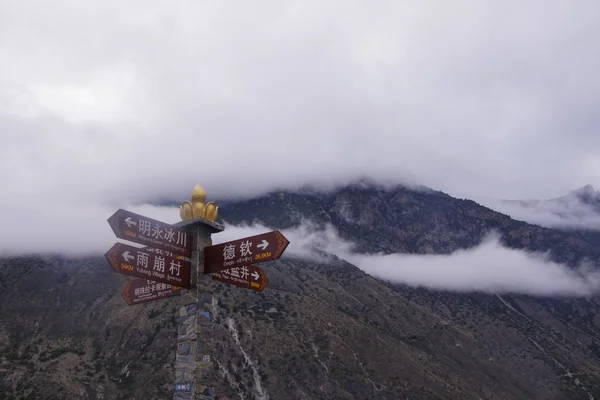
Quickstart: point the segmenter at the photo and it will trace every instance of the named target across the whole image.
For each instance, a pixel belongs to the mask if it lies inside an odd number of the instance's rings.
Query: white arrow
[[[122,255],[126,262],[128,262],[133,259],[136,258],[127,251],[125,251]]]
[[[125,222],[130,229],[133,226],[137,225],[137,222],[133,221],[131,217],[127,217],[125,220]]]
[[[251,274],[254,279],[254,280],[258,280],[260,277],[260,275],[255,271],[253,271],[252,274]]]
[[[257,247],[262,249],[263,251],[268,247],[269,243],[268,241],[264,240],[262,240],[262,243],[257,245]]]

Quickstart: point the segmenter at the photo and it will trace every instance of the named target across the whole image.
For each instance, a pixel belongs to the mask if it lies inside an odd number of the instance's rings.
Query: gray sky
[[[210,198],[258,194],[277,186],[292,187],[307,183],[332,184],[365,175],[380,179],[423,184],[460,197],[551,198],[588,183],[600,187],[600,100],[600,46],[600,4],[596,1],[507,1],[495,2],[461,1],[431,3],[395,1],[366,2],[268,1],[237,3],[182,1],[55,1],[0,2],[0,223],[5,233],[0,248],[23,242],[28,235],[54,232],[79,238],[87,223],[107,218],[114,209],[150,198],[167,197],[185,200],[196,181],[204,184]],[[44,240],[64,240],[55,235]],[[177,220],[177,213],[165,221]]]

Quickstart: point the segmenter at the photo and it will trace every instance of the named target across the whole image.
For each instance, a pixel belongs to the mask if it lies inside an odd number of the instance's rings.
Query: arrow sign
[[[117,238],[141,244],[150,247],[168,251],[174,253],[187,257],[191,257],[192,241],[191,236],[184,231],[171,225],[137,214],[121,209],[120,209],[107,220]]]
[[[122,295],[128,305],[132,305],[179,295],[181,294],[181,289],[182,288],[163,283],[159,283],[145,279],[134,279],[128,281],[122,291]]]
[[[142,278],[179,287],[190,288],[191,262],[177,258],[151,252],[146,249],[138,248],[117,242],[105,255],[110,265],[116,272],[133,277]]]
[[[127,251],[125,251],[122,255],[123,259],[127,262],[135,258],[134,256],[130,255],[131,254]]]
[[[216,245],[207,247],[204,250],[205,259],[204,262],[204,273],[213,273],[225,269],[247,265],[256,262],[261,262],[268,261],[280,258],[290,242],[278,231],[272,231],[266,233]]]
[[[225,283],[230,284],[248,289],[254,290],[259,292],[263,291],[268,283],[267,277],[263,270],[259,267],[254,265],[249,265],[247,266],[237,267],[221,270],[218,272],[212,274],[212,279],[218,281]]]
[[[133,221],[131,217],[127,217],[125,220],[126,225],[130,228],[134,227],[132,226],[137,226],[137,222]]]

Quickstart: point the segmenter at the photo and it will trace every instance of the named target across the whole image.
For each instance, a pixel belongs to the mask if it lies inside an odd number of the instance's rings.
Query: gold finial
[[[205,203],[206,199],[206,193],[204,189],[200,184],[196,184],[192,192],[192,196],[191,197],[192,203],[199,202]]]
[[[200,184],[196,184],[192,192],[191,202],[187,201],[180,206],[180,216],[182,220],[192,219],[193,218],[202,217],[212,221],[216,220],[218,213],[218,207],[212,202],[206,204],[206,192]]]

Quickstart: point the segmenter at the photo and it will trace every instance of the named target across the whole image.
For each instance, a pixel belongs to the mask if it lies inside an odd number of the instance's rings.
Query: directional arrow
[[[261,244],[258,244],[257,247],[262,249],[263,251],[269,246],[269,242],[268,241],[263,239]]]
[[[133,259],[136,258],[127,251],[125,251],[122,255],[126,262],[128,262]]]
[[[232,285],[260,292],[264,290],[268,283],[267,277],[262,268],[255,265],[248,265],[240,267],[235,267],[212,273],[212,279],[218,281]]]
[[[125,220],[126,225],[130,228],[137,225],[137,222],[133,221],[134,220],[130,217],[127,217]]]

